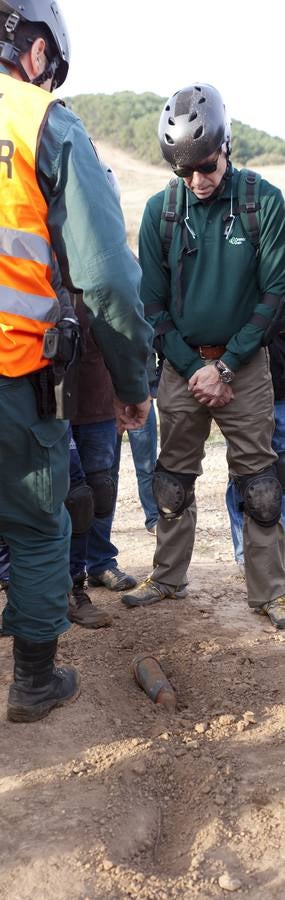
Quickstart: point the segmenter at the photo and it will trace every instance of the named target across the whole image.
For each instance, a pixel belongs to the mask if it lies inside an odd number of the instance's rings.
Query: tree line
[[[111,94],[85,94],[66,98],[65,102],[82,120],[92,140],[104,140],[119,147],[134,156],[152,164],[162,164],[162,159],[157,134],[159,117],[166,99],[149,92],[138,94],[128,91]],[[232,120],[232,157],[236,165],[244,166],[285,164],[285,141],[278,137],[272,137],[265,132],[250,127],[237,120]]]

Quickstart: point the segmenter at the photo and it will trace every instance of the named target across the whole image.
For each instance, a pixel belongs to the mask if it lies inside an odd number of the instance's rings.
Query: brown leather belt
[[[194,350],[199,353],[200,357],[207,360],[215,359],[219,359],[224,353],[226,349],[224,345],[203,345],[197,346],[191,345]]]

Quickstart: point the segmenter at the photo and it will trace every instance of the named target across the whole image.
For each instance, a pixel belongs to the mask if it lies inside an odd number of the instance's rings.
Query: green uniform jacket
[[[143,308],[139,295],[141,272],[140,268],[127,244],[125,226],[119,202],[96,155],[83,125],[73,112],[58,102],[50,107],[39,137],[37,157],[37,176],[40,187],[48,205],[48,225],[52,243],[56,253],[64,285],[72,290],[72,286],[83,291],[84,300],[90,311],[91,329],[104,357],[106,365],[110,372],[116,394],[125,404],[142,402],[149,394],[146,361],[152,344],[153,332],[145,320]]]
[[[229,221],[231,192],[233,185],[233,204],[237,207],[238,171],[234,169],[226,180],[223,193],[211,201],[202,202],[188,189],[188,223],[192,232],[183,230],[188,237],[188,256],[183,251],[184,243],[182,226],[175,227],[167,265],[164,258],[160,236],[160,224],[164,195],[163,191],[151,197],[145,208],[140,231],[139,253],[142,270],[141,297],[145,306],[146,317],[158,334],[161,327],[170,328],[160,338],[162,352],[179,373],[188,378],[204,363],[196,351],[185,342],[186,337],[192,345],[222,345],[227,347],[221,359],[234,371],[248,361],[261,345],[263,327],[251,321],[253,315],[261,313],[264,328],[275,312],[271,303],[267,304],[265,294],[272,294],[278,297],[285,294],[285,214],[282,193],[275,187],[262,179],[260,193],[261,211],[260,246],[258,256],[243,227],[237,214],[229,239],[225,238],[225,228]],[[186,217],[186,192],[185,188],[185,213]]]

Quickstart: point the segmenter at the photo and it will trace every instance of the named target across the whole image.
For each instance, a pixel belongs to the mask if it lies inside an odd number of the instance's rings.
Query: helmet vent
[[[197,85],[195,85],[195,90],[198,90],[196,91],[201,92],[202,88],[201,90],[201,86]]]
[[[179,92],[175,100],[175,105],[173,113],[175,115],[173,116],[188,115],[192,105],[192,101],[193,91],[191,89]]]
[[[175,142],[174,141],[170,135],[166,133],[165,134],[165,141],[169,144],[174,145]]]
[[[206,98],[205,97],[201,97],[198,102],[198,104],[201,104],[206,102]]]
[[[202,136],[203,132],[203,127],[202,125],[196,129],[194,136],[194,140],[198,139]]]
[[[197,112],[192,112],[190,116],[189,117],[189,122],[190,122],[194,121],[197,117]]]
[[[170,105],[168,104],[167,106],[166,104],[165,111],[169,111],[170,109]]]
[[[173,118],[169,117],[168,120],[168,122],[169,124],[174,126],[175,124],[175,120]]]
[[[20,20],[20,16],[16,12],[12,12],[8,17],[5,23],[5,30],[6,30],[8,34],[13,34]]]

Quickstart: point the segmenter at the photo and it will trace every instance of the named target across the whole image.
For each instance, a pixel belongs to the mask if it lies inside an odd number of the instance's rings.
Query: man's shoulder
[[[281,189],[274,184],[262,177],[261,176],[260,189],[260,193],[262,197],[273,196],[279,199],[283,199],[284,203],[284,197],[283,197]]]
[[[83,124],[81,120],[64,102],[59,99],[54,99],[51,104],[48,110],[48,114],[47,119],[50,125],[66,130],[75,125],[80,126],[84,129]]]
[[[273,222],[276,216],[280,214],[282,216],[284,215],[285,205],[284,196],[280,188],[270,182],[261,176],[260,182],[259,193],[260,206],[261,222],[265,222],[273,217]]]
[[[258,191],[261,198],[265,198],[270,196],[274,196],[278,198],[282,197],[282,192],[279,187],[268,180],[264,177],[262,173],[257,170],[252,169],[248,168],[242,169],[235,169],[234,171],[238,177],[239,181],[242,175],[246,180],[247,172],[249,176],[256,175],[256,182],[258,186]]]
[[[45,175],[53,177],[62,156],[64,143],[68,143],[75,147],[77,154],[83,158],[83,155],[89,151],[90,147],[89,139],[85,128],[80,118],[70,109],[59,100],[54,100],[50,105],[45,116],[40,134],[40,139],[38,143],[38,153],[37,157],[38,161],[39,174],[43,173]]]

